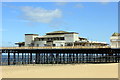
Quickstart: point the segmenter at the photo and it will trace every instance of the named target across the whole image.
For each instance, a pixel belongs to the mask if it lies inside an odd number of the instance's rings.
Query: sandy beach
[[[111,64],[63,64],[65,65],[61,64],[52,65],[48,64],[41,65],[43,64],[35,64],[34,67],[31,63],[31,65],[23,65],[7,66],[2,66],[2,77],[5,78],[117,78],[118,76],[118,63],[113,63]]]

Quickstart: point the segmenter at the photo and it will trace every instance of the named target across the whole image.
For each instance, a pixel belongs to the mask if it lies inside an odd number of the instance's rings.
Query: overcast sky
[[[14,43],[17,42],[24,41],[24,34],[29,33],[43,35],[45,35],[46,32],[59,31],[59,30],[66,31],[78,32],[80,37],[84,37],[94,41],[101,41],[109,43],[110,42],[109,39],[112,34],[113,33],[118,31],[118,3],[116,2],[8,2],[10,3],[4,2],[2,5],[2,27],[0,30],[3,34],[3,46],[14,46]]]

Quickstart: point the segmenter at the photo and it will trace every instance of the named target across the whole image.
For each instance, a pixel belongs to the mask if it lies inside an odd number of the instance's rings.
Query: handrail
[[[0,49],[77,49],[80,48],[78,49],[85,48],[110,48],[110,46],[59,46],[55,47],[49,46],[45,46],[47,47],[0,47]]]

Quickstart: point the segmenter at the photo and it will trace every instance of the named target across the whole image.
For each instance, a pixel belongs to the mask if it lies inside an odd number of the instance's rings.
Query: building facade
[[[53,31],[55,32],[46,33],[46,35],[40,36],[37,34],[25,34],[25,42],[23,42],[15,43],[19,45],[19,47],[25,46],[28,47],[34,47],[32,46],[37,47],[38,47],[42,46],[40,47],[47,46],[108,46],[108,44],[104,42],[89,41],[87,38],[79,37],[79,34],[75,32],[58,31]]]
[[[111,48],[120,48],[120,33],[113,33],[111,37],[110,36]]]

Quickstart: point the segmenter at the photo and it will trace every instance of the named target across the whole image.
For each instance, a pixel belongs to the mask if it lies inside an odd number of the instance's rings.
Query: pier
[[[88,63],[119,63],[120,61],[120,49],[118,48],[111,48],[107,46],[101,47],[87,47],[73,46],[75,47],[71,46],[66,47],[68,46],[64,47],[4,47],[0,48],[1,52],[0,54],[2,55],[3,54],[7,54],[7,65],[11,65],[24,64],[71,64]],[[3,63],[2,61],[1,64]],[[11,58],[12,56],[12,60]]]

